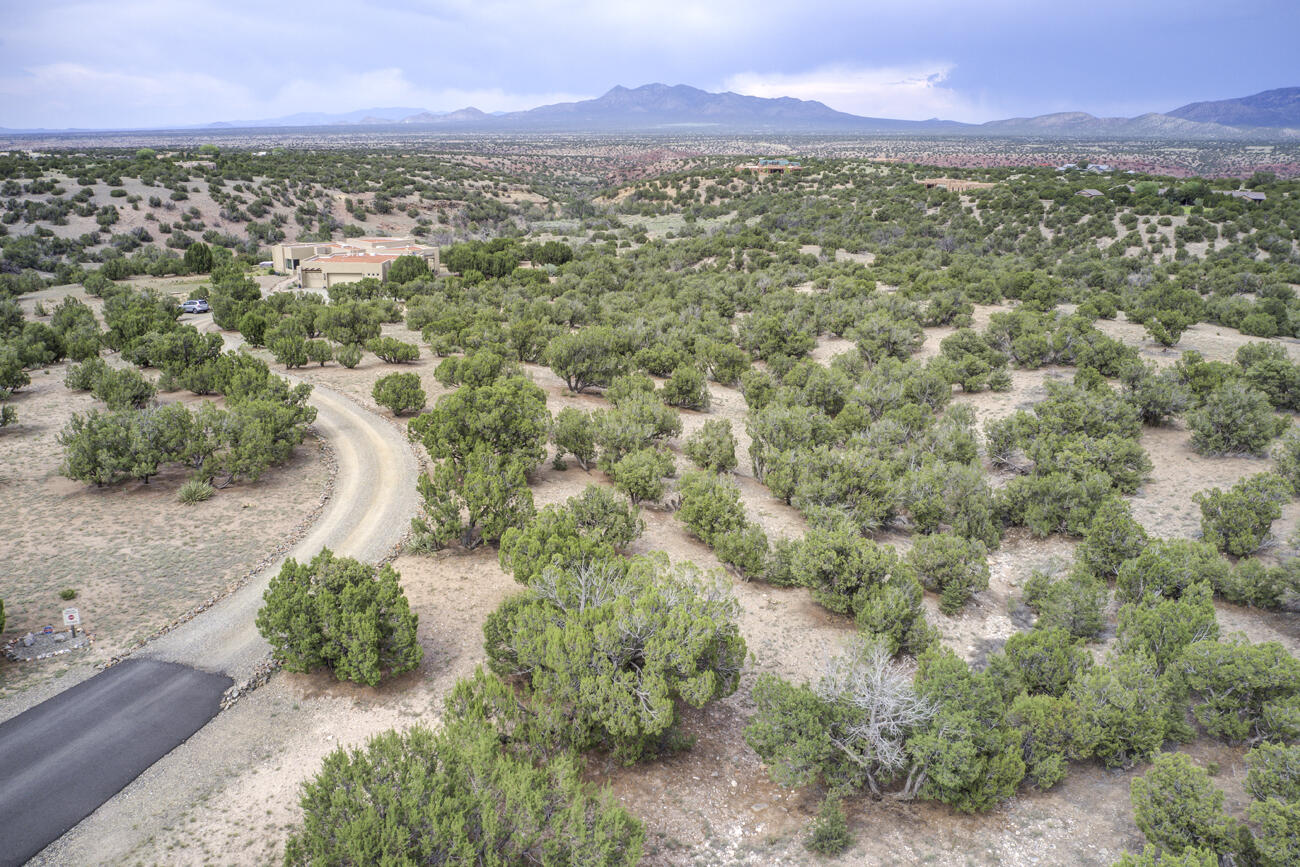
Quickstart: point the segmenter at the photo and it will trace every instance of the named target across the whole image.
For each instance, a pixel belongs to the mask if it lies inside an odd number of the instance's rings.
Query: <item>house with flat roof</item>
[[[271,249],[274,270],[293,274],[302,288],[328,289],[330,286],[370,278],[385,280],[392,263],[402,256],[419,256],[428,260],[431,272],[438,269],[439,251],[437,247],[423,245],[411,238],[368,237],[339,242],[276,245]]]
[[[766,159],[760,159],[755,163],[738,165],[737,170],[749,170],[760,174],[783,173],[789,171],[801,171],[804,167],[798,162],[783,158]]]

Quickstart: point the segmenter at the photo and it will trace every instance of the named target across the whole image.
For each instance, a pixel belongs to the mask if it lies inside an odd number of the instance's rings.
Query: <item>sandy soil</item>
[[[158,630],[179,615],[241,578],[316,508],[329,480],[319,442],[308,438],[286,465],[268,470],[257,482],[242,482],[217,492],[209,501],[191,507],[178,502],[177,491],[190,474],[173,466],[147,484],[129,481],[102,490],[57,474],[62,452],[55,439],[73,413],[102,407],[89,393],[69,391],[62,383],[67,363],[36,373],[30,386],[14,396],[21,423],[0,437],[0,522],[9,530],[0,541],[0,562],[5,563],[6,638],[58,622],[63,606],[78,606],[84,626],[96,636],[93,649],[26,666],[0,665],[0,697],[60,675],[71,665],[102,662]],[[161,395],[162,401],[198,402],[187,394]],[[57,595],[66,587],[77,590],[76,601],[66,602]]]

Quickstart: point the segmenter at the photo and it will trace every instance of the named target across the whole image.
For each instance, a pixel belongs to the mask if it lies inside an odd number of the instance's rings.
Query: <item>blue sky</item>
[[[772,3],[765,0],[669,3],[634,0],[447,0],[443,2],[299,0],[136,0],[21,3],[5,0],[0,40],[0,127],[127,127],[273,117],[301,111],[346,111],[374,106],[511,110],[599,95],[615,84],[634,86],[654,81],[765,96],[794,95],[857,114],[914,119],[934,117],[973,121],[1068,110],[1116,116],[1168,110],[1193,100],[1241,96],[1269,88],[1300,85],[1300,3],[1295,0],[1101,0],[1069,4],[1020,0],[934,0]]]

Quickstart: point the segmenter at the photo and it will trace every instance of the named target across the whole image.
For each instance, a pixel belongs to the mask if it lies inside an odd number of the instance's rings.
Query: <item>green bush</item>
[[[1291,492],[1295,497],[1300,497],[1300,426],[1292,425],[1278,443],[1273,453],[1277,473],[1287,480],[1291,487]]]
[[[1017,633],[1009,638],[1000,654],[990,657],[989,670],[1003,685],[1003,695],[1014,696],[1022,692],[1032,695],[1047,695],[1058,698],[1063,696],[1076,677],[1091,668],[1093,658],[1083,647],[1083,642],[1061,627],[1045,627]]]
[[[1200,506],[1202,535],[1205,541],[1229,555],[1243,557],[1256,553],[1269,538],[1272,522],[1281,516],[1283,504],[1290,498],[1291,486],[1279,475],[1272,473],[1260,473],[1240,481],[1225,493],[1216,487],[1210,491],[1196,493],[1192,499]]]
[[[1201,542],[1173,539],[1169,540],[1154,540],[1135,557],[1122,563],[1117,576],[1116,595],[1121,603],[1180,597],[1186,588],[1198,583],[1205,583],[1212,587],[1219,587],[1228,583],[1231,567],[1211,545]]]
[[[716,419],[706,422],[686,439],[684,446],[684,453],[697,467],[719,473],[732,471],[737,465],[735,450],[737,441],[733,433],[730,420]]]
[[[1038,615],[1036,626],[1040,628],[1061,627],[1077,638],[1095,638],[1105,626],[1104,613],[1109,597],[1109,589],[1105,582],[1089,571],[1077,567],[1064,575],[1054,576],[1038,571],[1033,572],[1025,585],[1023,599],[1024,604]]]
[[[286,334],[268,338],[268,345],[276,361],[289,369],[306,365],[309,360],[306,348],[307,342],[301,334]]]
[[[536,713],[548,719],[547,729],[578,750],[601,744],[611,748],[616,758],[630,762],[672,740],[681,704],[699,707],[735,692],[746,650],[736,622],[739,606],[725,586],[687,566],[670,566],[662,555],[625,561],[617,558],[588,563],[573,569],[550,569],[523,594],[510,597],[489,617],[484,627],[486,649],[492,670],[503,678],[519,677]]]
[[[905,559],[925,589],[941,593],[941,610],[947,614],[954,614],[961,609],[974,592],[989,588],[989,570],[987,562],[987,549],[983,542],[947,533],[916,537],[912,548]]]
[[[306,565],[289,558],[263,594],[265,603],[256,616],[257,628],[289,671],[308,672],[323,666],[331,669],[336,678],[376,686],[385,675],[396,675],[416,667],[424,656],[416,634],[417,616],[412,612],[400,586],[398,573],[387,565],[379,568],[348,558],[337,557],[326,548]]]
[[[92,391],[100,379],[109,369],[107,363],[99,357],[93,357],[79,364],[70,365],[65,376],[64,383],[66,387],[73,390],[86,391]]]
[[[671,455],[652,448],[638,450],[625,455],[610,468],[609,472],[617,489],[628,496],[634,504],[642,502],[656,502],[662,498],[666,489],[664,479],[674,471],[674,462]]]
[[[1139,653],[1115,655],[1102,665],[1097,665],[1071,683],[1068,696],[1079,708],[1080,722],[1095,734],[1093,752],[1108,767],[1132,767],[1137,761],[1149,758],[1159,750],[1167,737],[1170,709],[1167,685],[1158,677],[1155,662]]]
[[[1300,801],[1287,802],[1271,798],[1264,801],[1252,802],[1247,811],[1247,818],[1257,825],[1258,829],[1252,842],[1260,863],[1269,867],[1281,867],[1300,863]]]
[[[605,389],[603,396],[612,404],[617,406],[639,395],[644,396],[654,395],[656,388],[654,380],[649,376],[639,371],[633,371],[613,377],[610,386]]]
[[[1262,743],[1248,752],[1244,758],[1248,769],[1244,788],[1254,800],[1263,801],[1271,798],[1286,802],[1300,802],[1300,745],[1288,745],[1272,743]]]
[[[574,569],[586,563],[601,561],[613,556],[615,546],[598,532],[591,532],[582,526],[571,508],[551,505],[541,509],[524,527],[511,527],[503,533],[499,548],[499,561],[503,569],[512,573],[516,581],[529,586],[539,580],[547,569]]]
[[[1148,545],[1149,539],[1143,527],[1133,518],[1128,501],[1119,497],[1110,497],[1099,506],[1081,544],[1076,549],[1075,556],[1076,562],[1093,574],[1108,580],[1118,575],[1122,563],[1139,555]]]
[[[365,348],[384,361],[391,364],[408,362],[416,360],[419,356],[420,352],[418,345],[404,342],[392,337],[379,337],[369,341]]]
[[[1290,422],[1275,415],[1266,395],[1249,385],[1229,381],[1210,392],[1202,406],[1189,412],[1187,418],[1192,431],[1191,445],[1197,451],[1205,455],[1265,454],[1274,438],[1286,430]]]
[[[695,410],[706,410],[711,402],[705,376],[695,365],[683,365],[674,369],[661,390],[661,398],[666,404]]]
[[[608,792],[597,793],[584,781],[578,760],[563,754],[542,762],[501,743],[499,734],[489,725],[469,721],[454,723],[435,733],[422,726],[377,734],[362,748],[338,749],[326,756],[320,771],[302,786],[303,820],[290,833],[285,852],[285,865],[364,864],[522,864],[527,862],[628,867],[639,863],[645,834],[640,823],[618,806]]]
[[[1300,737],[1300,661],[1275,642],[1252,644],[1236,635],[1226,641],[1201,641],[1188,645],[1173,666],[1190,698],[1193,715],[1208,734],[1232,742],[1268,739],[1290,741]]]
[[[1179,854],[1147,845],[1141,854],[1125,853],[1111,867],[1220,867],[1219,855],[1212,850],[1196,847],[1186,848]]]
[[[334,358],[334,348],[328,340],[322,339],[312,339],[306,341],[304,348],[309,361],[314,362],[323,367],[328,362]]]
[[[594,425],[591,415],[571,407],[565,407],[556,414],[550,435],[551,442],[556,445],[555,466],[562,469],[564,455],[572,454],[584,471],[589,469],[596,456]]]
[[[834,795],[828,795],[823,801],[817,816],[809,827],[806,845],[809,850],[824,855],[836,855],[844,851],[852,845],[853,839],[848,827],[847,821],[840,798]]]
[[[1066,777],[1070,761],[1086,759],[1092,748],[1092,733],[1081,723],[1078,709],[1072,700],[1048,695],[1021,694],[1015,698],[1007,713],[1007,722],[1020,733],[1022,752],[1026,768],[1026,777],[1040,790],[1047,790]]]
[[[382,377],[376,381],[372,389],[372,396],[378,405],[388,408],[395,416],[423,409],[426,402],[426,395],[421,385],[419,375],[414,373],[394,373]]]
[[[1154,662],[1159,670],[1163,670],[1177,659],[1185,647],[1195,642],[1216,639],[1219,631],[1215,616],[1212,590],[1208,584],[1198,583],[1187,587],[1177,599],[1145,597],[1142,601],[1122,605],[1118,613],[1117,646],[1121,653],[1142,653]]]
[[[355,343],[340,345],[335,352],[335,359],[344,367],[348,369],[354,369],[362,358],[363,353],[360,345]]]
[[[96,379],[92,387],[92,394],[106,404],[110,410],[123,410],[142,407],[156,396],[158,389],[137,371],[131,368],[117,369],[107,368]]]
[[[563,379],[570,391],[581,393],[591,388],[609,386],[615,377],[626,371],[628,345],[610,326],[595,326],[571,333],[561,334],[553,338],[545,351],[544,360],[556,375]]]
[[[60,591],[59,594],[60,599],[67,601],[75,599],[78,594],[76,589],[70,588],[65,588]]]
[[[1182,753],[1163,753],[1156,757],[1147,774],[1131,781],[1131,794],[1135,822],[1151,844],[1176,853],[1181,853],[1190,848],[1204,848],[1230,858],[1240,853],[1240,824],[1223,811],[1224,794],[1210,782],[1208,774]]]

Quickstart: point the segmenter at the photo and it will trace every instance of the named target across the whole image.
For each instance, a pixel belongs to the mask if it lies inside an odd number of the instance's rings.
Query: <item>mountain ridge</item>
[[[909,133],[927,135],[1043,136],[1077,138],[1254,139],[1300,138],[1300,87],[1279,88],[1235,99],[1190,103],[1167,113],[1151,112],[1131,118],[1106,118],[1079,111],[1002,119],[979,124],[936,119],[917,121],[859,116],[835,110],[821,102],[790,97],[763,98],[728,92],[711,92],[683,84],[651,83],[632,88],[618,84],[596,98],[538,106],[527,110],[486,113],[471,105],[451,112],[399,107],[360,109],[343,113],[301,112],[276,118],[153,128],[160,130],[216,130],[354,126],[423,128],[478,132],[585,132],[713,130],[767,132]],[[117,130],[66,129],[13,130],[0,127],[0,132],[12,134],[111,131]]]

